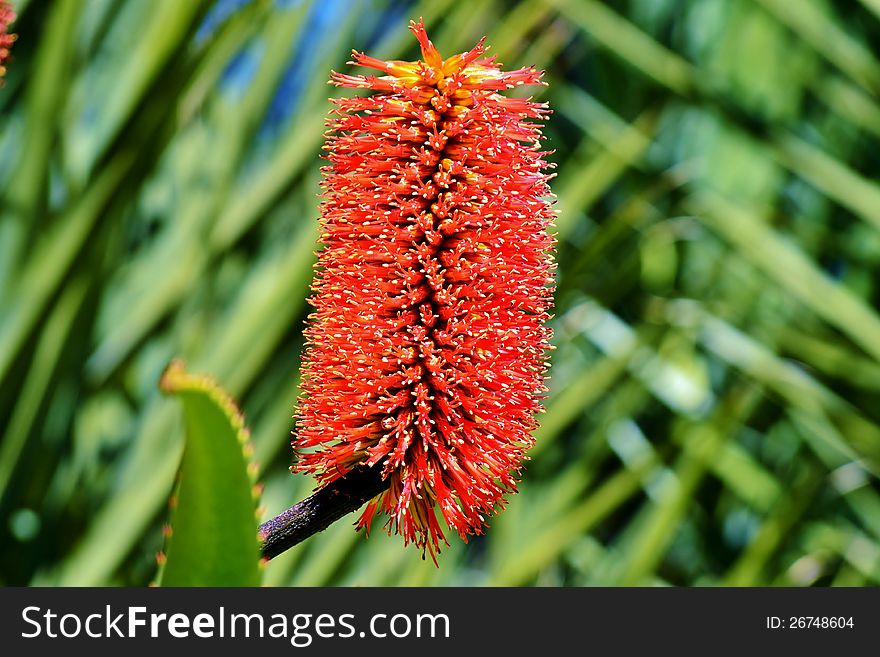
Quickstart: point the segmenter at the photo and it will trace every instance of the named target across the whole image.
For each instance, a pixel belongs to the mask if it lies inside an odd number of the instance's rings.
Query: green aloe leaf
[[[189,374],[180,361],[174,361],[163,374],[160,385],[164,393],[178,397],[183,405],[186,430],[186,438],[177,491],[172,500],[172,517],[159,578],[160,586],[258,586],[261,580],[256,495],[252,478],[255,469],[250,458],[251,448],[242,416],[229,395],[210,378]]]

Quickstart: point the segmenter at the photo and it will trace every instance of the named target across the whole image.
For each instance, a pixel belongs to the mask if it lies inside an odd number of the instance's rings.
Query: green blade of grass
[[[880,360],[880,317],[853,294],[820,271],[797,247],[783,239],[749,212],[716,195],[701,192],[687,203],[697,216],[735,246],[740,253],[822,318],[843,332],[875,359]]]
[[[252,465],[248,455],[248,433],[241,415],[229,396],[210,379],[188,374],[180,362],[174,362],[163,374],[160,385],[164,393],[179,398],[184,410],[186,436],[177,489],[174,495],[164,558],[161,563],[159,582],[160,586],[258,586],[261,579],[256,500]]]

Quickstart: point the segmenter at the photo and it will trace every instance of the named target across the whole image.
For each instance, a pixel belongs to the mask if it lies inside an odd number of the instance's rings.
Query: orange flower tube
[[[8,26],[16,20],[16,15],[11,5],[5,0],[0,0],[0,87],[3,83],[3,77],[6,71],[6,64],[9,59],[10,51],[12,45],[16,39],[16,35],[8,32]]]
[[[357,525],[368,527],[377,510],[389,516],[387,527],[434,556],[445,537],[436,512],[463,538],[483,532],[487,516],[503,507],[505,494],[514,492],[543,395],[550,335],[547,325],[553,292],[553,214],[538,120],[548,112],[545,105],[499,93],[521,85],[540,83],[541,73],[532,68],[503,72],[479,42],[472,50],[443,60],[420,22],[409,26],[421,45],[422,62],[382,61],[355,51],[352,63],[378,70],[382,75],[331,74],[334,85],[372,90],[368,97],[336,99],[326,144],[321,225],[322,249],[313,286],[296,435],[297,471],[315,474],[321,484],[332,483],[360,465],[379,468],[390,487],[368,503]]]

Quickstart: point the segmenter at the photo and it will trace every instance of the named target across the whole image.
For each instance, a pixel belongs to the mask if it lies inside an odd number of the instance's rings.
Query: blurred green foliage
[[[210,372],[240,401],[255,442],[267,518],[309,494],[314,482],[287,472],[298,359],[316,236],[320,151],[330,69],[343,70],[351,47],[384,58],[415,58],[417,50],[405,23],[421,15],[441,53],[461,52],[483,35],[507,67],[533,64],[547,71],[548,87],[534,91],[554,109],[545,132],[558,169],[558,286],[553,364],[547,408],[520,490],[483,536],[464,544],[453,536],[437,568],[377,526],[367,540],[344,520],[271,562],[264,576],[271,585],[707,585],[877,585],[880,581],[880,185],[880,4],[875,0],[479,0],[291,2],[252,1],[204,26],[211,3],[197,0],[18,0],[17,44],[0,101],[0,576],[2,584],[145,584],[151,582],[183,441],[180,409],[157,391],[158,376],[173,357],[184,357],[193,371]]]

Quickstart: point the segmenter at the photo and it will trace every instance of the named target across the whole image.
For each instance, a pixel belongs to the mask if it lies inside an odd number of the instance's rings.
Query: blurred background
[[[157,378],[172,357],[184,357],[192,371],[210,373],[240,401],[257,447],[267,518],[309,494],[314,482],[287,472],[301,338],[316,241],[320,151],[331,69],[344,70],[352,47],[382,58],[416,59],[418,50],[406,24],[421,15],[443,55],[466,51],[483,35],[506,68],[533,65],[546,70],[547,87],[531,91],[554,108],[545,130],[557,169],[559,264],[553,364],[547,408],[520,489],[482,537],[444,549],[438,568],[376,525],[369,538],[352,530],[353,515],[273,561],[265,574],[269,585],[880,585],[880,185],[880,3],[876,0],[481,0],[381,1],[17,0],[19,35],[0,100],[0,579],[3,585],[144,585],[150,582],[183,440],[178,404],[158,394]]]

